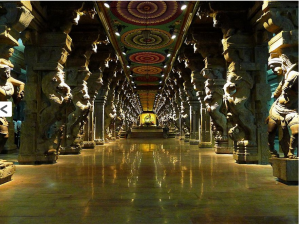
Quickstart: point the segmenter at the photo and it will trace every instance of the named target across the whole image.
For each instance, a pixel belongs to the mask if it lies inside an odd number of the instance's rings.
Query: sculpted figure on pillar
[[[279,136],[280,140],[279,142],[285,158],[296,158],[294,152],[297,147],[298,149],[298,125],[299,121],[298,116],[298,70],[299,72],[298,64],[299,56],[298,47],[299,43],[298,32],[298,8],[299,6],[297,2],[293,2],[263,1],[262,10],[265,13],[256,21],[261,23],[266,30],[271,33],[269,42],[268,43],[270,56],[268,60],[268,65],[275,75],[283,77],[273,95],[275,101],[272,105],[268,117],[266,121],[268,125],[268,143],[270,152],[272,157],[279,157],[279,152],[275,151],[274,141],[277,129],[280,129]],[[274,163],[273,169],[278,166],[274,160],[271,161]],[[282,179],[286,179],[286,177],[277,176]],[[286,171],[287,175],[290,172]]]
[[[235,141],[236,145],[234,153],[234,157],[238,162],[245,161],[257,161],[257,151],[258,146],[257,139],[257,128],[254,122],[255,118],[253,111],[254,101],[250,98],[254,85],[254,74],[253,70],[256,70],[254,51],[255,41],[252,35],[252,31],[247,20],[246,13],[252,3],[246,4],[241,6],[237,6],[233,3],[226,6],[222,9],[219,5],[211,2],[210,5],[213,11],[213,17],[214,27],[220,27],[223,33],[222,45],[223,43],[223,54],[225,59],[229,64],[226,77],[226,83],[223,88],[225,93],[224,96],[227,112],[228,120],[234,125],[229,131],[229,136]],[[228,6],[233,6],[233,9]]]
[[[268,126],[268,138],[269,150],[273,157],[280,157],[274,147],[274,141],[277,129],[279,124],[280,124],[283,131],[283,138],[280,142],[284,155],[284,157],[292,159],[296,157],[294,154],[295,149],[298,149],[298,135],[299,125],[298,102],[298,94],[299,74],[298,70],[299,70],[297,63],[292,63],[288,57],[284,54],[280,55],[276,53],[271,53],[268,64],[275,74],[279,76],[283,76],[282,80],[274,93],[275,101],[271,107],[267,120]],[[288,127],[290,130],[291,136],[289,141],[285,137],[289,136],[289,135]]]
[[[215,68],[203,68],[202,73],[203,77],[206,78],[205,85],[205,91],[206,95],[204,99],[205,104],[209,114],[210,114],[214,127],[215,133],[215,139],[219,141],[227,141],[228,137],[227,138],[228,133],[227,128],[227,121],[224,110],[223,100],[223,96],[224,92],[222,88],[226,81],[223,79],[224,67],[215,66]]]
[[[72,98],[73,103],[75,106],[75,111],[71,112],[68,116],[68,120],[66,132],[66,139],[64,144],[60,150],[61,154],[68,153],[78,153],[81,151],[82,141],[81,137],[80,132],[86,122],[86,120],[91,108],[90,100],[90,96],[88,94],[88,89],[85,81],[80,85],[79,85],[72,90],[73,100]]]
[[[24,94],[24,90],[25,84],[22,82],[12,77],[11,76],[10,72],[10,68],[8,65],[4,64],[0,64],[0,101],[8,101],[12,96],[16,104],[21,101],[22,98],[23,100]],[[9,136],[8,127],[8,122],[6,118],[7,117],[0,117],[0,152],[2,151],[7,140]],[[15,87],[19,88],[18,89],[17,92],[14,91]]]
[[[215,153],[233,153],[228,148],[228,136],[227,121],[224,110],[223,97],[224,94],[223,87],[226,82],[225,77],[225,61],[222,55],[222,47],[221,43],[222,37],[222,32],[216,28],[199,27],[195,25],[190,27],[192,37],[186,40],[186,43],[194,44],[194,51],[200,53],[204,59],[205,65],[201,72],[192,74],[192,82],[194,85],[195,90],[197,90],[203,105],[205,104],[207,111],[211,118],[212,133],[215,141]],[[198,11],[198,15],[201,20],[203,15],[205,12],[204,18],[207,20],[213,20],[208,15],[207,8],[201,6]],[[203,83],[205,91],[203,93]]]
[[[58,147],[61,143],[61,137],[65,126],[63,121],[66,116],[65,114],[66,110],[70,110],[70,104],[72,100],[71,89],[65,82],[65,75],[63,71],[68,56],[71,51],[71,46],[72,40],[68,34],[70,33],[73,25],[77,25],[79,19],[82,15],[82,3],[67,4],[63,3],[59,4],[51,2],[43,2],[39,5],[46,10],[46,16],[44,20],[36,24],[33,29],[22,32],[22,40],[25,47],[25,63],[27,67],[27,81],[26,85],[28,94],[25,98],[26,104],[25,119],[21,129],[21,134],[26,132],[26,136],[21,136],[21,144],[18,159],[20,163],[55,163],[58,157],[57,153]],[[39,86],[43,88],[39,92]],[[28,130],[33,131],[28,134]]]
[[[72,100],[72,96],[70,87],[64,82],[64,73],[61,71],[54,72],[54,71],[45,75],[42,80],[42,89],[44,96],[43,100],[46,107],[41,110],[39,128],[39,134],[41,135],[41,139],[38,140],[38,147],[40,150],[45,149],[45,155],[57,155],[58,151],[58,146],[54,146],[54,142],[57,134],[54,134],[55,130],[56,130],[55,125],[56,121],[60,121],[62,119],[62,115],[64,111],[70,104]]]

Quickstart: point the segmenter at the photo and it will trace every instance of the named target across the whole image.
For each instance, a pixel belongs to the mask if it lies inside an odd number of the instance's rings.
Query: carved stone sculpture
[[[83,86],[79,85],[72,90],[73,99],[72,100],[75,105],[75,111],[74,111],[68,115],[68,121],[66,135],[66,140],[64,144],[62,145],[62,149],[60,150],[63,154],[70,153],[79,153],[81,150],[82,143],[82,139],[79,137],[80,133],[79,131],[81,130],[83,126],[90,111],[90,106],[91,108],[90,101],[89,103],[90,98],[88,94],[88,90],[85,80],[82,85]]]
[[[223,96],[224,94],[223,87],[226,81],[223,79],[223,75],[224,68],[220,66],[216,65],[213,67],[210,65],[211,68],[203,68],[202,73],[203,77],[206,78],[205,85],[205,90],[206,96],[204,100],[207,110],[212,120],[212,129],[214,134],[215,140],[215,149],[216,153],[232,153],[232,149],[228,145],[228,128],[227,119],[225,115],[226,113],[225,105],[223,103]]]
[[[14,99],[16,104],[17,103],[24,97],[24,90],[25,84],[22,82],[10,76],[10,68],[9,66],[4,64],[0,64],[0,101],[8,101],[12,96]],[[2,151],[7,140],[9,136],[8,129],[8,124],[9,126],[7,119],[4,117],[0,117],[0,152]],[[14,88],[14,87],[18,87],[19,90],[15,93]]]
[[[44,151],[45,155],[58,155],[58,146],[54,144],[57,134],[55,135],[52,130],[57,130],[56,128],[52,128],[56,126],[56,121],[61,121],[64,110],[68,107],[72,100],[72,96],[70,88],[64,81],[64,73],[61,71],[53,72],[55,71],[47,73],[42,80],[42,90],[44,94],[44,103],[46,106],[42,109],[40,115],[39,134],[42,138],[37,141],[38,146],[37,147],[40,151]]]
[[[297,63],[292,63],[287,56],[283,54],[279,56],[279,55],[275,53],[271,53],[269,60],[269,66],[273,71],[273,72],[279,76],[283,76],[283,78],[276,90],[273,97],[277,99],[276,100],[271,107],[267,120],[268,126],[268,138],[269,150],[273,157],[280,157],[274,147],[274,141],[278,125],[280,124],[283,131],[284,136],[281,141],[281,145],[285,158],[289,158],[291,159],[295,158],[294,152],[297,147],[298,150],[298,133],[299,125],[298,102],[298,79],[299,75]],[[291,135],[290,140],[286,140],[284,137],[288,136],[288,132],[287,127],[289,127]]]

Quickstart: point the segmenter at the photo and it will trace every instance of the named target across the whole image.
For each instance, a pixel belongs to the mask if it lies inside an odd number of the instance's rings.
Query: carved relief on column
[[[254,35],[254,25],[250,24],[253,20],[248,19],[250,8],[256,3],[250,2],[238,5],[232,2],[218,4],[211,2],[209,4],[210,14],[213,18],[213,26],[217,28],[221,28],[223,35],[223,41],[222,39],[224,57],[228,64],[228,66],[224,88],[225,95],[224,96],[227,109],[228,121],[232,122],[233,126],[229,131],[229,136],[233,139],[235,144],[233,157],[239,163],[249,162],[256,163],[256,162],[265,163],[263,155],[265,146],[264,139],[257,133],[263,133],[264,127],[260,118],[264,110],[261,106],[267,104],[269,92],[269,88],[264,78],[265,74],[264,60],[261,63],[259,55],[264,53],[263,47],[260,54],[257,54],[259,48],[262,48],[261,43],[257,42],[262,38]],[[260,111],[259,114],[254,112]],[[261,96],[259,93],[263,93]]]
[[[215,141],[215,152],[223,154],[226,153],[232,153],[233,150],[232,141],[228,139],[228,128],[231,128],[227,122],[226,113],[226,108],[223,102],[223,96],[224,94],[223,87],[227,81],[224,78],[225,74],[225,70],[224,59],[220,58],[211,58],[207,57],[205,60],[205,68],[201,72],[202,76],[206,79],[205,83],[205,91],[206,95],[204,99],[205,104],[209,114],[212,120],[212,130],[214,135]]]
[[[268,65],[275,75],[283,77],[273,95],[275,100],[271,107],[268,117],[266,121],[268,125],[268,144],[271,157],[270,162],[273,168],[273,175],[284,181],[298,181],[298,155],[299,148],[298,144],[299,134],[299,114],[298,110],[299,98],[298,88],[299,82],[299,71],[298,64],[299,58],[298,45],[298,2],[270,2],[264,1],[262,8],[264,13],[261,18],[256,21],[262,23],[267,32],[271,32],[273,37],[268,41],[270,57],[269,55]],[[283,152],[284,159],[277,159],[280,157],[279,152],[275,149],[274,142],[277,130],[282,137],[279,143]],[[297,148],[297,155],[294,153]]]
[[[122,107],[122,99],[125,81],[125,75],[122,76],[120,80],[119,79],[118,85],[116,89],[116,96],[115,100],[116,110],[115,125],[116,139],[118,139],[120,138],[120,134],[121,130],[124,120],[125,115],[124,114]]]
[[[83,144],[83,126],[88,122],[87,119],[91,111],[91,106],[89,93],[87,85],[87,81],[89,78],[91,73],[88,68],[90,60],[91,55],[97,52],[97,45],[99,42],[99,36],[98,32],[90,33],[86,39],[86,32],[83,33],[78,31],[76,32],[71,32],[74,43],[76,47],[73,51],[68,60],[66,64],[66,69],[65,69],[67,76],[66,82],[69,84],[72,89],[73,99],[73,103],[75,107],[75,111],[70,113],[70,111],[66,112],[67,121],[60,151],[61,154],[77,154],[81,151]]]
[[[8,68],[12,69],[15,67],[10,60],[10,57],[13,55],[15,46],[19,46],[18,41],[20,34],[30,23],[34,17],[31,13],[32,9],[30,2],[29,3],[15,2],[1,2],[0,25],[0,60],[1,70],[5,70]],[[17,147],[14,142],[14,132],[13,115],[10,117],[0,117],[0,124],[2,128],[0,142],[0,153],[6,153],[14,151],[18,148]],[[13,107],[20,102],[24,95],[24,82],[19,81],[12,77],[9,78],[2,79],[1,85],[4,89],[10,88],[5,85],[5,79],[7,79],[7,82],[12,84],[11,88],[15,87],[20,89],[19,90],[5,91],[8,93],[3,96],[1,101],[14,101]],[[22,84],[22,90],[18,87]],[[21,96],[19,93],[22,91]],[[18,101],[16,98],[18,95]]]
[[[107,61],[107,67],[104,69],[103,74],[103,85],[99,91],[95,101],[96,103],[101,105],[101,113],[97,116],[96,120],[98,120],[97,124],[98,124],[100,132],[100,136],[98,137],[97,135],[96,140],[95,139],[96,144],[104,144],[106,136],[106,128],[105,124],[106,116],[106,111],[104,108],[109,100],[109,96],[110,86],[111,83],[115,73],[115,69],[117,65],[117,56],[111,51],[115,51],[111,49],[109,58]]]
[[[215,153],[232,153],[232,149],[228,145],[227,119],[223,112],[219,111],[224,108],[223,99],[223,87],[225,83],[225,66],[225,61],[222,55],[222,46],[221,44],[222,34],[220,30],[204,27],[199,27],[196,25],[190,27],[192,37],[185,41],[194,45],[194,50],[202,55],[205,62],[205,66],[200,73],[196,73],[192,74],[192,80],[195,90],[198,90],[197,94],[200,96],[200,100],[207,111],[211,118],[211,125],[215,143]],[[207,19],[207,14],[203,17]],[[204,12],[198,12],[199,15]],[[199,19],[203,19],[201,15]],[[205,88],[202,88],[204,84]]]
[[[25,111],[25,120],[22,125],[21,134],[30,129],[31,133],[26,132],[26,136],[21,136],[21,142],[19,158],[19,163],[33,163],[37,162],[44,163],[52,163],[57,160],[58,146],[57,137],[60,127],[57,131],[55,128],[56,121],[60,121],[64,110],[68,107],[72,97],[69,86],[65,82],[65,77],[62,66],[65,62],[70,51],[71,40],[67,34],[59,33],[46,33],[39,36],[42,43],[34,43],[26,43],[25,38],[23,41],[25,47],[25,58],[27,66],[27,76],[28,78],[25,91],[28,93],[28,99],[25,95],[26,106]]]
[[[108,94],[108,95],[105,107],[105,135],[105,141],[107,142],[111,141],[115,141],[114,133],[115,133],[114,126],[115,128],[116,111],[117,113],[116,107],[114,103],[116,94],[116,87],[121,76],[125,76],[121,73],[123,72],[122,67],[122,66],[118,60],[115,66],[114,65],[114,70],[110,70],[109,75],[111,77],[110,90]]]
[[[184,140],[185,142],[189,142],[190,136],[190,107],[188,103],[188,97],[185,90],[184,91],[184,87],[183,83],[186,81],[183,78],[185,72],[187,80],[190,73],[190,70],[186,68],[185,67],[183,63],[177,63],[174,63],[173,71],[177,73],[180,79],[183,81],[178,83],[179,90],[179,96],[181,100],[180,110],[181,114],[181,122],[182,130],[184,134],[184,138],[182,135],[181,140]]]
[[[204,65],[202,56],[197,52],[193,52],[193,46],[187,46],[182,50],[184,51],[183,55],[185,63],[185,66],[191,70],[190,76],[186,76],[184,85],[186,90],[189,90],[188,95],[189,103],[191,107],[190,114],[191,112],[191,137],[194,136],[194,144],[199,144],[199,147],[212,147],[213,142],[212,137],[210,119],[204,104],[204,99],[205,95],[204,88],[204,78],[200,75],[200,71],[203,69]],[[190,43],[187,40],[186,43]]]
[[[100,34],[100,45],[97,46],[97,53],[93,54],[90,59],[89,67],[91,74],[87,82],[88,89],[90,98],[91,108],[87,121],[84,128],[84,144],[83,148],[94,148],[96,144],[94,140],[95,138],[95,113],[94,106],[97,95],[103,84],[102,75],[103,77],[103,71],[106,63],[109,59],[110,53],[108,50],[108,45],[110,45],[107,40],[106,34]]]
[[[250,99],[251,94],[254,84],[253,74],[241,65],[247,65],[253,62],[253,38],[247,34],[236,34],[234,35],[222,40],[225,60],[230,63],[227,72],[227,82],[224,86],[225,98],[225,103],[227,107],[229,120],[232,122],[233,126],[229,131],[229,136],[235,141],[234,158],[237,162],[249,161],[250,162],[256,162],[258,159],[256,125],[255,126],[254,106],[250,103],[254,103],[254,101]]]
[[[65,82],[65,75],[63,71],[63,67],[71,50],[71,44],[72,40],[68,34],[72,28],[74,18],[80,19],[79,10],[81,6],[73,3],[72,7],[64,8],[58,4],[55,5],[62,8],[63,14],[55,13],[50,2],[46,2],[48,14],[57,19],[65,19],[64,23],[50,24],[49,28],[55,32],[24,31],[22,34],[22,39],[25,46],[25,63],[27,66],[27,82],[25,92],[29,93],[25,97],[26,104],[25,115],[25,119],[21,129],[21,144],[18,159],[19,163],[29,164],[40,163],[55,163],[58,157],[58,149],[60,145],[63,124],[58,124],[57,121],[61,121],[65,111],[70,105],[72,96],[70,92],[70,88]],[[73,17],[65,17],[65,15],[73,15]]]

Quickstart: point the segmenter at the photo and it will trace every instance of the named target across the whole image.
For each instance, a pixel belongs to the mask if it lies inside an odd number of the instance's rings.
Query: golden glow
[[[156,125],[156,114],[152,113],[144,113],[140,115],[140,124],[143,125]]]

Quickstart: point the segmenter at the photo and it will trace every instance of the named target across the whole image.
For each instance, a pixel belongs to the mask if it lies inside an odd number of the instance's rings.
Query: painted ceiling
[[[124,70],[126,75],[130,81],[133,89],[139,96],[140,101],[144,111],[152,111],[156,95],[159,93],[163,86],[164,81],[171,69],[171,65],[184,36],[184,31],[194,5],[194,2],[174,1],[111,1],[109,2],[97,2],[100,10],[103,14],[102,21],[108,31],[110,38],[124,65]],[[188,6],[184,9],[180,9],[184,5]]]

